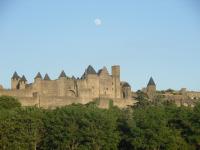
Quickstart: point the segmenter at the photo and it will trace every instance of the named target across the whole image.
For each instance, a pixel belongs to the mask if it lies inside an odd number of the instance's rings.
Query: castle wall
[[[191,92],[186,92],[187,97],[188,96],[192,99],[200,99],[200,92],[196,92],[190,91]]]
[[[75,84],[75,80],[64,78],[59,78],[61,79],[57,80],[58,90],[58,96],[65,96],[76,97],[77,95],[77,88]]]
[[[114,93],[113,85],[112,87],[113,80],[112,82],[112,77],[107,74],[101,74],[99,77],[99,91],[100,97],[105,98],[113,98],[114,96],[113,91]]]
[[[90,75],[87,75],[86,80],[87,83],[87,87],[90,91],[90,96],[89,97],[93,99],[95,98],[99,98],[99,77],[95,74],[96,75],[92,74],[88,74]]]
[[[17,97],[17,98],[22,105],[23,106],[35,106],[39,107],[39,102],[37,98],[38,97]]]
[[[4,95],[8,96],[21,97],[32,97],[33,95],[33,93],[31,89],[17,90],[12,90],[8,89],[10,90],[3,89],[5,90],[0,90],[0,96]]]
[[[74,98],[66,96],[62,97],[46,96],[41,96],[37,99],[39,99],[39,106],[45,108],[53,108],[65,106],[73,104],[86,104],[94,100],[82,99],[78,98]]]
[[[43,80],[41,83],[41,93],[42,95],[51,96],[57,96],[58,94],[58,87],[57,80],[53,80],[52,82],[52,80],[50,81]]]
[[[21,80],[19,84],[19,80],[11,80],[11,90],[7,90],[0,88],[0,95],[5,95],[17,97],[19,99],[23,106],[33,106],[35,105],[40,107],[49,108],[62,106],[69,105],[73,103],[78,103],[85,104],[92,101],[97,98],[104,99],[113,99],[113,100],[121,98],[122,92],[120,82],[120,66],[112,66],[112,75],[109,75],[109,73],[105,67],[98,72],[98,75],[95,70],[90,66],[88,70],[84,73],[84,77],[80,80],[79,79],[69,78],[65,75],[58,78],[60,79],[52,80],[46,78],[43,80],[40,74],[37,75],[33,83],[29,84],[26,83],[26,80]],[[131,88],[126,90],[126,100],[128,100],[131,92]],[[116,101],[114,103],[117,105],[123,106],[126,103],[122,102]],[[102,100],[102,107],[107,105]],[[19,89],[18,86],[19,85]]]

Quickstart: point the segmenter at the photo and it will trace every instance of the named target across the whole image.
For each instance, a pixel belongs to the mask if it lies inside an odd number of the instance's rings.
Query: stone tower
[[[87,83],[87,87],[89,88],[91,92],[90,96],[92,97],[90,98],[98,98],[99,96],[99,78],[97,74],[95,69],[90,65],[89,65],[85,71],[84,76],[83,74],[82,78],[85,78]]]
[[[121,94],[119,93],[121,93],[120,86],[120,66],[112,66],[112,78],[113,82],[112,82],[114,94],[114,98],[121,98]]]
[[[35,82],[40,81],[42,80],[42,76],[40,72],[38,72],[35,78],[34,77]]]
[[[41,91],[41,84],[43,79],[41,74],[39,71],[34,79],[34,89],[38,89],[36,90]]]
[[[23,75],[19,82],[19,89],[25,89],[26,87],[27,81],[25,76]]]
[[[59,82],[58,86],[59,90],[58,89],[59,93],[59,96],[65,96],[65,90],[66,92],[65,83],[67,79],[66,72],[65,74],[64,70],[60,73],[58,82]]]
[[[19,83],[21,78],[20,77],[17,73],[18,72],[14,72],[14,73],[11,79],[11,89],[15,89],[13,90],[18,89],[19,89]]]
[[[155,93],[156,91],[156,85],[152,77],[151,77],[148,84],[147,85],[147,93]]]

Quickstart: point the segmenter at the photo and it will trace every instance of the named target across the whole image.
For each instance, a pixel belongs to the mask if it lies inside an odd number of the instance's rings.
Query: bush
[[[7,96],[0,96],[0,109],[13,109],[14,108],[21,107],[21,105],[17,99],[13,97]]]

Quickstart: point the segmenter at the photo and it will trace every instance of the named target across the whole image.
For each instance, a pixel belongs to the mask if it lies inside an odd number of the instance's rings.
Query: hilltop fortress
[[[200,92],[188,91],[184,88],[179,91],[175,91],[170,89],[163,91],[157,91],[155,82],[151,77],[146,87],[141,90],[137,92],[133,92],[128,82],[121,81],[120,76],[120,66],[112,66],[111,71],[111,75],[108,71],[106,67],[104,67],[97,72],[95,70],[92,66],[88,66],[81,78],[68,77],[63,70],[58,78],[52,81],[47,73],[43,78],[39,71],[34,79],[34,83],[28,83],[25,76],[19,76],[16,71],[11,78],[11,89],[5,89],[0,84],[0,95],[12,96],[18,98],[22,105],[23,106],[34,106],[46,108],[53,108],[73,104],[86,104],[90,102],[98,101],[98,106],[101,108],[108,108],[112,99],[112,105],[120,107],[121,108],[125,108],[129,106],[133,106],[137,101],[134,99],[137,99],[139,95],[138,95],[141,91],[151,101],[156,101],[157,99],[161,99],[165,101],[171,101],[175,103],[179,106],[181,105],[190,106],[194,106],[194,103],[200,99]]]
[[[100,99],[99,106],[104,108],[108,106],[109,101],[107,100],[113,99],[113,105],[124,108],[129,105],[133,105],[134,101],[133,102],[132,97],[131,86],[126,82],[122,82],[120,79],[120,66],[112,66],[112,74],[110,75],[106,67],[104,67],[97,72],[95,70],[92,66],[88,66],[81,78],[68,77],[63,70],[58,78],[59,79],[51,80],[47,73],[43,78],[39,71],[34,79],[34,83],[28,83],[24,75],[20,76],[15,72],[11,79],[11,89],[4,89],[2,86],[0,90],[0,95],[5,95],[17,97],[19,99],[23,106],[33,106],[35,105],[39,107],[50,108],[58,107],[60,106],[69,105],[73,103],[78,103],[85,104],[90,102],[96,99]]]

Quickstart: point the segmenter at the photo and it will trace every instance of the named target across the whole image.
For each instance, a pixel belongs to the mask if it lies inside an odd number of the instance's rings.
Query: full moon
[[[101,26],[102,24],[102,23],[101,19],[97,18],[94,20],[95,25],[97,26]]]

